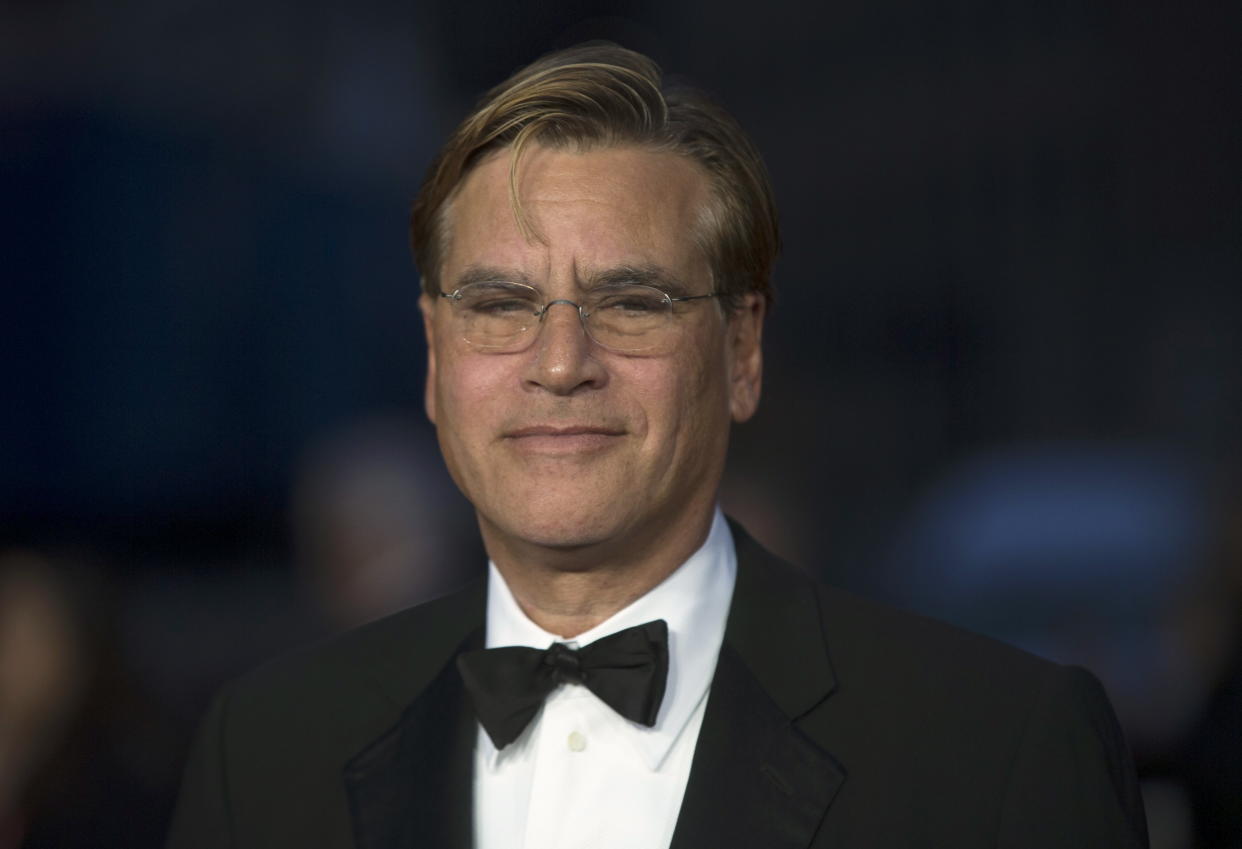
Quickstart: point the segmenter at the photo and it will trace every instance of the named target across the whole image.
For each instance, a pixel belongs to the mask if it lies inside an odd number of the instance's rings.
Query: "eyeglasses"
[[[598,344],[613,351],[631,353],[641,352],[652,353],[667,350],[679,331],[674,312],[674,304],[716,297],[722,293],[672,297],[658,289],[640,284],[605,285],[590,289],[578,303],[563,298],[546,301],[537,289],[524,284],[508,282],[479,282],[465,285],[450,293],[440,293],[440,297],[448,299],[461,336],[467,343],[492,353],[511,353],[525,349],[538,334],[534,330],[551,307],[559,303],[576,307],[587,335]]]

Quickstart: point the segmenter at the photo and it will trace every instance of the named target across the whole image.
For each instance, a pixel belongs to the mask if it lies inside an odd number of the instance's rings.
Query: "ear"
[[[425,413],[434,426],[436,422],[435,395],[436,379],[436,351],[434,327],[434,316],[436,304],[436,299],[424,292],[419,299],[419,308],[422,315],[424,329],[427,346],[427,370],[424,395]]]
[[[745,422],[753,416],[757,409],[761,393],[762,375],[762,332],[767,303],[761,294],[752,292],[746,294],[738,308],[728,317],[730,394],[730,411],[734,422]]]

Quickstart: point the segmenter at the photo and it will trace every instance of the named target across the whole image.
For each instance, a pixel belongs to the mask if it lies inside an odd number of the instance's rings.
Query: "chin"
[[[627,526],[628,511],[621,512],[614,504],[589,503],[581,499],[573,500],[559,499],[551,503],[534,504],[526,503],[521,511],[508,510],[495,525],[503,534],[530,544],[548,548],[570,550],[599,544],[618,537]]]
[[[615,537],[618,531],[614,523],[597,516],[589,516],[578,519],[563,515],[559,515],[545,519],[535,518],[523,523],[517,530],[517,535],[532,543],[549,548],[572,549],[596,545]]]

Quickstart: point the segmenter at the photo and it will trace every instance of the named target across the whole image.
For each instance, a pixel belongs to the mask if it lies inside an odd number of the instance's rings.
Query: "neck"
[[[488,554],[505,580],[512,595],[527,617],[545,631],[569,640],[602,623],[664,581],[702,545],[710,530],[715,505],[705,516],[671,526],[664,534],[629,533],[624,542],[609,541],[563,549],[523,543],[501,534],[481,519],[480,524]]]

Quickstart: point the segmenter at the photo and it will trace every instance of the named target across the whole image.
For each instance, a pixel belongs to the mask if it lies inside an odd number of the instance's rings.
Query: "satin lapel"
[[[831,695],[835,681],[825,646],[814,587],[806,576],[764,551],[735,523],[731,524],[738,556],[738,578],[729,620],[671,849],[744,849],[806,849],[845,779],[844,767],[797,728],[797,720]]]
[[[796,729],[761,688],[732,649],[726,646],[721,653],[671,849],[698,849],[709,846],[715,849],[805,849],[810,843],[827,808],[845,777],[835,761]]]
[[[454,659],[459,652],[483,647],[483,630],[478,628],[451,652],[442,654],[445,662],[436,676],[414,696],[396,724],[348,762],[343,773],[353,821],[356,849],[410,849],[421,846],[449,849],[470,849],[472,841],[473,752],[477,730]],[[408,680],[389,677],[386,690],[395,696],[410,687]]]
[[[447,663],[441,672],[408,708],[397,725],[347,763],[344,775],[353,818],[357,849],[410,849],[419,845],[448,849],[469,849],[472,842],[472,805],[473,751],[477,731],[455,663]],[[480,631],[461,647],[466,650],[483,645]]]

